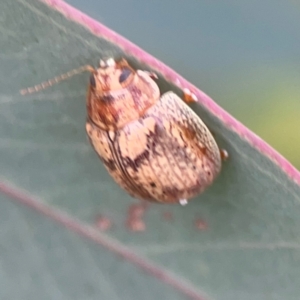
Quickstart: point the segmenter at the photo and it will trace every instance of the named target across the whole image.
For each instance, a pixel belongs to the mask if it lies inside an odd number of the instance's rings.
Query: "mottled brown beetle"
[[[214,180],[221,170],[221,161],[222,155],[211,133],[199,117],[174,92],[168,92],[162,95],[155,81],[155,74],[139,70],[134,70],[124,58],[117,62],[111,58],[105,61],[101,60],[98,70],[88,66],[74,70],[41,84],[21,91],[22,94],[31,93],[45,88],[55,83],[86,70],[91,72],[87,96],[87,113],[86,130],[91,144],[103,162],[107,170],[117,183],[122,187],[133,197],[144,200],[163,203],[177,203],[186,204],[187,200],[204,191]],[[187,91],[183,95],[187,102],[195,98],[192,94]],[[227,153],[223,151],[223,156],[227,158]]]

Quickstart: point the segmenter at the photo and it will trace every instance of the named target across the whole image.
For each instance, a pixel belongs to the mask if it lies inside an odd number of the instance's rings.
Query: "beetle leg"
[[[220,155],[222,160],[225,161],[229,158],[229,156],[228,152],[224,149],[220,149]]]
[[[186,88],[184,89],[183,90],[183,100],[187,103],[197,102],[198,100],[195,94],[190,91],[190,90]]]
[[[187,199],[180,199],[179,202],[182,206],[184,206],[188,204],[188,203]]]
[[[153,79],[158,79],[158,77],[156,73],[148,71],[144,71],[144,73],[145,73],[150,77]]]

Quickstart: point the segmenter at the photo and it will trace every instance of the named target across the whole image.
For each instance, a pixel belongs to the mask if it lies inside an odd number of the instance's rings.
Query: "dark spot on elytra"
[[[96,83],[95,78],[93,73],[92,75],[91,73],[90,78],[89,82],[90,80],[90,84],[94,89],[96,85]]]
[[[114,100],[114,97],[111,95],[103,95],[101,98],[102,101],[109,102]]]
[[[209,150],[205,147],[201,147],[201,151],[203,155],[206,155],[207,154],[207,150]]]
[[[134,159],[127,157],[124,159],[126,164],[132,168],[136,173],[143,162],[144,161],[149,159],[149,152],[150,151],[146,150],[144,152],[139,155]]]
[[[147,136],[147,149],[148,149],[155,154],[158,154],[155,149],[157,145],[161,144],[162,140],[163,135],[164,137],[164,132],[161,124],[155,124],[155,126],[154,131],[149,132],[146,136]],[[165,139],[164,142],[166,142]]]
[[[152,183],[151,181],[150,186],[154,188],[155,186],[156,188],[156,185],[153,181]]]
[[[183,132],[184,136],[188,139],[186,140],[191,140],[195,139],[196,135],[196,131],[192,128],[189,128],[183,127]]]
[[[106,160],[101,157],[100,157],[105,166],[111,171],[115,171],[116,170],[116,166],[114,161],[112,159]]]
[[[163,191],[163,194],[167,197],[174,200],[177,199],[178,199],[179,190],[175,187],[174,186],[172,187],[165,187]]]
[[[162,136],[164,133],[164,128],[160,121],[158,123],[157,120],[155,124],[154,131],[155,135],[160,136]]]
[[[132,97],[134,102],[137,103],[139,102],[137,101],[139,101],[142,94],[142,93],[140,89],[133,85],[129,87],[128,88],[128,89]]]

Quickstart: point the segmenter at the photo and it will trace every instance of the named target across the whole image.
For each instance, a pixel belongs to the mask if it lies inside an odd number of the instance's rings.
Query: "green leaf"
[[[1,170],[0,197],[0,299],[246,299],[299,299],[300,267],[299,253],[300,243],[300,174],[286,160],[220,108],[208,97],[171,70],[126,40],[59,0],[47,1],[55,10],[36,0],[3,0],[0,4],[1,22],[6,25],[1,30],[1,71],[0,166]],[[124,55],[137,67],[156,71],[160,74],[159,85],[162,92],[170,90],[180,93],[180,88],[192,88],[199,99],[199,104],[192,106],[214,133],[220,146],[228,151],[230,156],[214,185],[184,208],[176,205],[152,205],[146,209],[145,221],[146,231],[138,233],[130,231],[125,225],[130,205],[136,202],[118,187],[109,176],[88,143],[85,132],[85,97],[88,75],[83,74],[38,93],[24,97],[19,94],[20,89],[33,85],[85,64],[97,64],[99,58],[108,55]],[[95,219],[98,214],[108,217],[114,226],[104,234],[95,227]],[[60,11],[70,18],[65,18]]]

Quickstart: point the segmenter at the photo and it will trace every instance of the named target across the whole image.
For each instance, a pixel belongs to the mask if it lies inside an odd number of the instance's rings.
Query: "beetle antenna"
[[[88,71],[90,72],[94,72],[94,68],[89,65],[85,65],[78,68],[71,70],[66,73],[62,74],[51,79],[45,81],[39,84],[32,87],[27,88],[20,90],[20,94],[24,95],[29,94],[31,94],[45,89],[55,84],[70,78],[74,76],[75,75]]]

